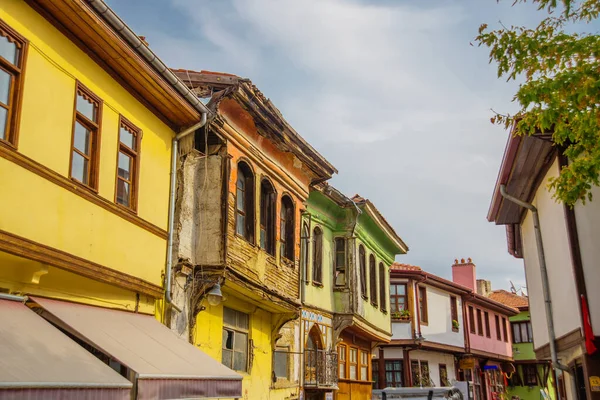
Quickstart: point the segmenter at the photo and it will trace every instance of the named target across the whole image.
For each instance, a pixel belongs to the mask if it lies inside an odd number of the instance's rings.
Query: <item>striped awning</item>
[[[129,312],[35,297],[31,299],[45,311],[42,315],[85,342],[116,360],[136,373],[137,399],[200,398],[233,398],[242,397],[242,377],[192,345],[161,324],[152,316]]]
[[[28,399],[32,400],[51,399],[75,400],[80,399],[98,400],[119,399],[125,400],[130,398],[132,383],[95,357],[30,309],[21,301],[0,299],[0,399]]]

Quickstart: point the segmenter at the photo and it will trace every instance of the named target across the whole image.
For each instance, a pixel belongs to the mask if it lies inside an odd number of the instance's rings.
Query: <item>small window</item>
[[[117,159],[117,169],[116,186],[115,201],[119,204],[131,209],[136,210],[137,206],[139,173],[139,156],[142,132],[122,116],[120,117],[119,140],[119,145]]]
[[[23,67],[28,44],[25,38],[20,35],[2,21],[0,21],[0,142],[4,141],[16,146],[20,107],[23,89]]]
[[[342,379],[346,379],[346,367],[347,369],[346,351],[347,347],[344,345],[339,345],[338,347],[339,369],[339,378]]]
[[[361,356],[360,361],[360,376],[359,380],[363,381],[367,381],[369,380],[368,373],[369,357],[369,353],[367,351],[361,350],[360,352]]]
[[[354,348],[350,348],[349,353],[349,379],[353,380],[357,380],[358,360],[358,349]]]
[[[379,263],[379,283],[380,303],[380,307],[383,312],[387,311],[387,295],[386,291],[387,285],[387,276],[385,267],[383,263]]]
[[[226,307],[223,307],[223,324],[222,347],[222,364],[234,370],[239,371],[247,372],[248,366],[248,343],[249,321],[249,315]]]
[[[469,314],[469,325],[470,333],[474,334],[476,333],[475,320],[474,315],[474,311],[473,306],[469,306],[468,308]]]
[[[371,304],[376,307],[378,306],[377,287],[376,264],[375,257],[371,254],[369,258],[369,268],[370,294]]]
[[[513,343],[531,343],[533,340],[531,329],[531,323],[528,321],[524,321],[522,322],[518,322],[512,323],[513,339]]]
[[[421,373],[421,382],[422,386],[432,386],[431,381],[430,372],[429,368],[428,361],[420,361]]]
[[[502,320],[502,326],[504,341],[507,342],[508,342],[507,324],[507,322],[506,318],[503,317]]]
[[[276,378],[281,379],[289,379],[289,364],[290,354],[289,347],[277,347],[273,354],[273,371]]]
[[[402,387],[403,377],[403,360],[385,360],[385,375],[386,379],[383,387]]]
[[[411,368],[411,372],[412,386],[421,386],[421,374],[419,362],[418,360],[411,360],[410,364]]]
[[[428,317],[427,296],[427,292],[426,287],[422,286],[418,286],[418,294],[419,308],[421,323],[423,323],[427,324],[428,322]]]
[[[491,337],[490,328],[489,314],[486,310],[484,313],[485,332],[486,336],[486,337],[490,338]]]
[[[390,284],[390,310],[392,314],[394,314],[406,309],[407,309],[407,291],[406,284]]]
[[[538,384],[537,373],[536,369],[537,369],[536,365],[522,365],[523,371],[524,385],[527,386],[537,386]]]
[[[448,378],[447,367],[445,364],[439,364],[439,369],[440,385],[444,387],[449,387],[450,383]]]
[[[367,282],[366,259],[366,253],[363,245],[360,245],[359,250],[359,258],[360,276],[360,280],[361,294],[364,299],[367,299]]]
[[[295,228],[294,207],[293,201],[288,195],[283,196],[281,201],[280,226],[281,256],[290,261],[294,261],[295,257],[294,256],[294,232]]]
[[[302,226],[300,245],[301,246],[300,263],[304,275],[303,278],[306,285],[309,281],[308,267],[309,249],[309,241],[310,237],[308,225],[305,223],[303,223]]]
[[[380,387],[379,374],[379,360],[377,359],[372,359],[371,368],[372,373],[373,389],[380,389],[384,387],[384,386]]]
[[[99,151],[100,135],[100,126],[102,106],[102,101],[90,91],[77,81],[76,90],[76,95],[72,141],[70,173],[71,178],[93,189],[97,189],[98,185]]]
[[[260,247],[273,256],[275,253],[275,208],[276,198],[274,187],[268,179],[263,179],[261,183],[260,206]]]
[[[500,320],[498,315],[495,315],[495,324],[496,328],[497,340],[502,340],[500,322]]]
[[[238,163],[237,168],[236,193],[236,233],[244,238],[254,245],[254,176],[248,164],[243,161]]]
[[[477,316],[477,323],[478,335],[483,336],[484,333],[483,330],[482,311],[479,309],[476,310]]]
[[[346,242],[345,238],[337,237],[339,238],[335,238],[335,269],[334,282],[335,286],[339,287],[343,287],[346,283]]]
[[[312,271],[313,279],[313,283],[322,284],[322,262],[323,240],[323,232],[320,227],[315,227],[313,231],[313,266]]]
[[[457,321],[455,322],[458,323],[458,309],[457,298],[454,296],[450,296],[450,302],[451,316],[453,328],[453,330],[458,331],[458,328],[455,328],[455,325],[453,321]]]

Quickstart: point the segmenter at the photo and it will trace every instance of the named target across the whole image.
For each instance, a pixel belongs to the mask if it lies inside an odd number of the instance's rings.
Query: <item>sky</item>
[[[544,15],[529,4],[513,6],[511,0],[276,0],[105,0],[137,34],[145,36],[151,48],[172,68],[226,72],[250,79],[280,110],[291,125],[340,171],[330,182],[349,197],[357,193],[373,202],[410,248],[408,254],[396,257],[397,261],[420,266],[427,271],[450,279],[453,259],[471,257],[477,266],[478,278],[491,280],[493,289],[525,286],[523,263],[507,254],[505,228],[486,221],[486,216],[508,133],[489,121],[494,112],[505,113],[517,110],[512,100],[518,84],[497,78],[496,66],[488,63],[488,50],[472,43],[481,23],[532,26]]]

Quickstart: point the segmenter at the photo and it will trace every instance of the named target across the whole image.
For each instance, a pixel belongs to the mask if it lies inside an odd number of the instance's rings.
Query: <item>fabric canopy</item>
[[[208,398],[212,397],[229,398],[242,397],[242,377],[179,337],[169,329],[150,316],[128,312],[40,298],[31,298],[56,319],[64,324],[64,328],[137,373],[137,399]]]
[[[129,399],[132,383],[124,378],[19,301],[0,299],[0,398],[5,399],[87,399],[101,400],[108,399]]]

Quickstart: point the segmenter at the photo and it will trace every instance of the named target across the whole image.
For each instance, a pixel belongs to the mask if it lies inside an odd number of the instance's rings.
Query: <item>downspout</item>
[[[360,269],[360,259],[357,263],[356,256],[357,252],[356,239],[353,239],[353,246],[352,250],[353,254],[352,261],[353,259],[353,275],[348,274],[348,278],[352,277],[352,280],[349,279],[349,284],[350,290],[349,292],[351,297],[350,302],[352,314],[358,311],[358,302],[357,298],[356,293],[361,290],[360,285],[356,285],[357,280],[356,278],[360,276],[360,271],[357,271],[357,264]],[[359,222],[359,218],[362,213],[362,211],[354,201],[355,200],[349,199],[349,203],[356,209],[356,217],[352,226],[351,233],[352,237],[356,238],[356,228]]]
[[[559,362],[556,347],[556,338],[554,326],[554,320],[552,310],[552,304],[549,283],[548,273],[546,265],[545,256],[538,212],[537,208],[530,203],[525,202],[507,193],[505,185],[500,185],[500,194],[506,199],[514,203],[531,211],[532,213],[534,228],[542,281],[542,287],[545,305],[548,332],[549,336],[549,346],[553,368],[559,378],[563,371],[568,371],[567,367]],[[560,394],[557,392],[557,399],[560,400]]]
[[[174,304],[171,297],[173,253],[174,230],[175,204],[176,190],[177,168],[178,150],[179,140],[204,126],[207,119],[207,113],[203,113],[200,122],[186,129],[175,136],[172,140],[171,162],[170,179],[168,227],[168,234],[167,255],[166,266],[165,301],[169,304],[180,313],[182,310],[178,306]]]

